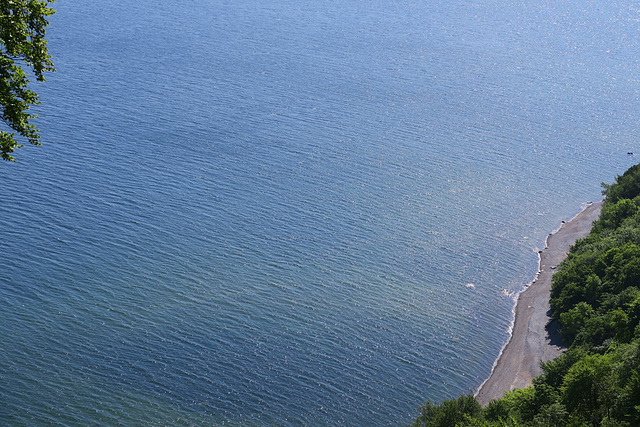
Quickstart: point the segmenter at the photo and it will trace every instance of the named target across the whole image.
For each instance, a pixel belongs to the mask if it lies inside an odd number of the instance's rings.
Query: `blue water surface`
[[[533,279],[546,235],[600,196],[600,186],[633,165],[638,145],[640,11],[633,1],[455,1],[151,0],[101,2],[58,0],[48,33],[49,45],[58,71],[37,85],[43,147],[25,147],[15,152],[19,162],[0,165],[3,187],[0,233],[0,423],[14,425],[115,425],[398,426],[411,422],[424,400],[438,401],[474,391],[485,380],[508,335],[514,301],[504,290],[519,292]]]

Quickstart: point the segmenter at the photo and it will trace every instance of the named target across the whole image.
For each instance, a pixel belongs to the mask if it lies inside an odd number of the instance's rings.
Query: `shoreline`
[[[482,383],[474,396],[482,406],[486,406],[491,400],[500,398],[507,391],[532,385],[533,378],[542,373],[540,363],[553,359],[564,351],[555,322],[549,323],[551,319],[549,315],[550,307],[549,302],[551,287],[551,279],[556,267],[566,256],[571,246],[579,239],[585,237],[590,233],[593,221],[598,220],[603,201],[595,203],[591,202],[577,215],[568,222],[563,222],[559,229],[547,236],[544,249],[539,252],[539,266],[537,275],[531,283],[518,295],[514,310],[514,320],[512,324],[510,337],[493,366],[489,378]]]

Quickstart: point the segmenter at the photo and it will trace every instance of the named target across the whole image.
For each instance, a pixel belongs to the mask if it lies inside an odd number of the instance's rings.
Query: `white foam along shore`
[[[571,246],[579,239],[588,236],[594,220],[598,219],[603,202],[593,203],[589,202],[582,211],[568,222],[563,222],[556,231],[547,236],[544,249],[539,252],[539,268],[535,278],[525,289],[518,294],[514,309],[514,317],[509,330],[510,338],[501,351],[492,368],[491,375],[479,388],[475,395],[476,399],[484,406],[494,399],[502,397],[506,391],[531,385],[534,377],[541,374],[541,363],[552,359],[562,353],[563,348],[558,345],[557,337],[550,337],[546,326],[551,319],[548,313],[550,309],[549,302],[551,287],[551,278],[556,267],[566,256]]]

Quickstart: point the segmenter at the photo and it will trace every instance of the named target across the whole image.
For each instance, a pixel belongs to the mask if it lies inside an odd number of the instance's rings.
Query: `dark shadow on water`
[[[547,332],[547,335],[550,340],[550,344],[556,346],[562,347],[566,347],[563,342],[559,332],[560,328],[559,322],[551,317],[553,312],[550,309],[547,314],[551,320],[547,324],[545,328]]]

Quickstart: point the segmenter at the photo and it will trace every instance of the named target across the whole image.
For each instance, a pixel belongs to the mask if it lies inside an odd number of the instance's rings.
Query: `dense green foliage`
[[[535,379],[532,386],[507,393],[502,399],[494,400],[485,409],[471,402],[473,396],[466,396],[437,405],[428,403],[423,406],[414,426],[616,426],[640,426],[640,166],[636,165],[617,178],[613,185],[604,185],[605,202],[602,211],[589,236],[576,242],[554,276],[550,302],[554,318],[559,320],[561,336],[569,349],[557,358],[543,365],[543,374]]]
[[[45,31],[48,24],[47,17],[55,12],[47,5],[52,1],[40,0],[0,0],[0,118],[12,130],[32,144],[39,145],[38,129],[28,122],[36,116],[28,112],[30,107],[39,103],[37,93],[29,89],[29,71],[39,81],[44,81],[43,72],[54,70],[45,39]],[[15,160],[10,153],[22,146],[15,138],[15,133],[7,131],[0,131],[0,156],[5,160]]]

